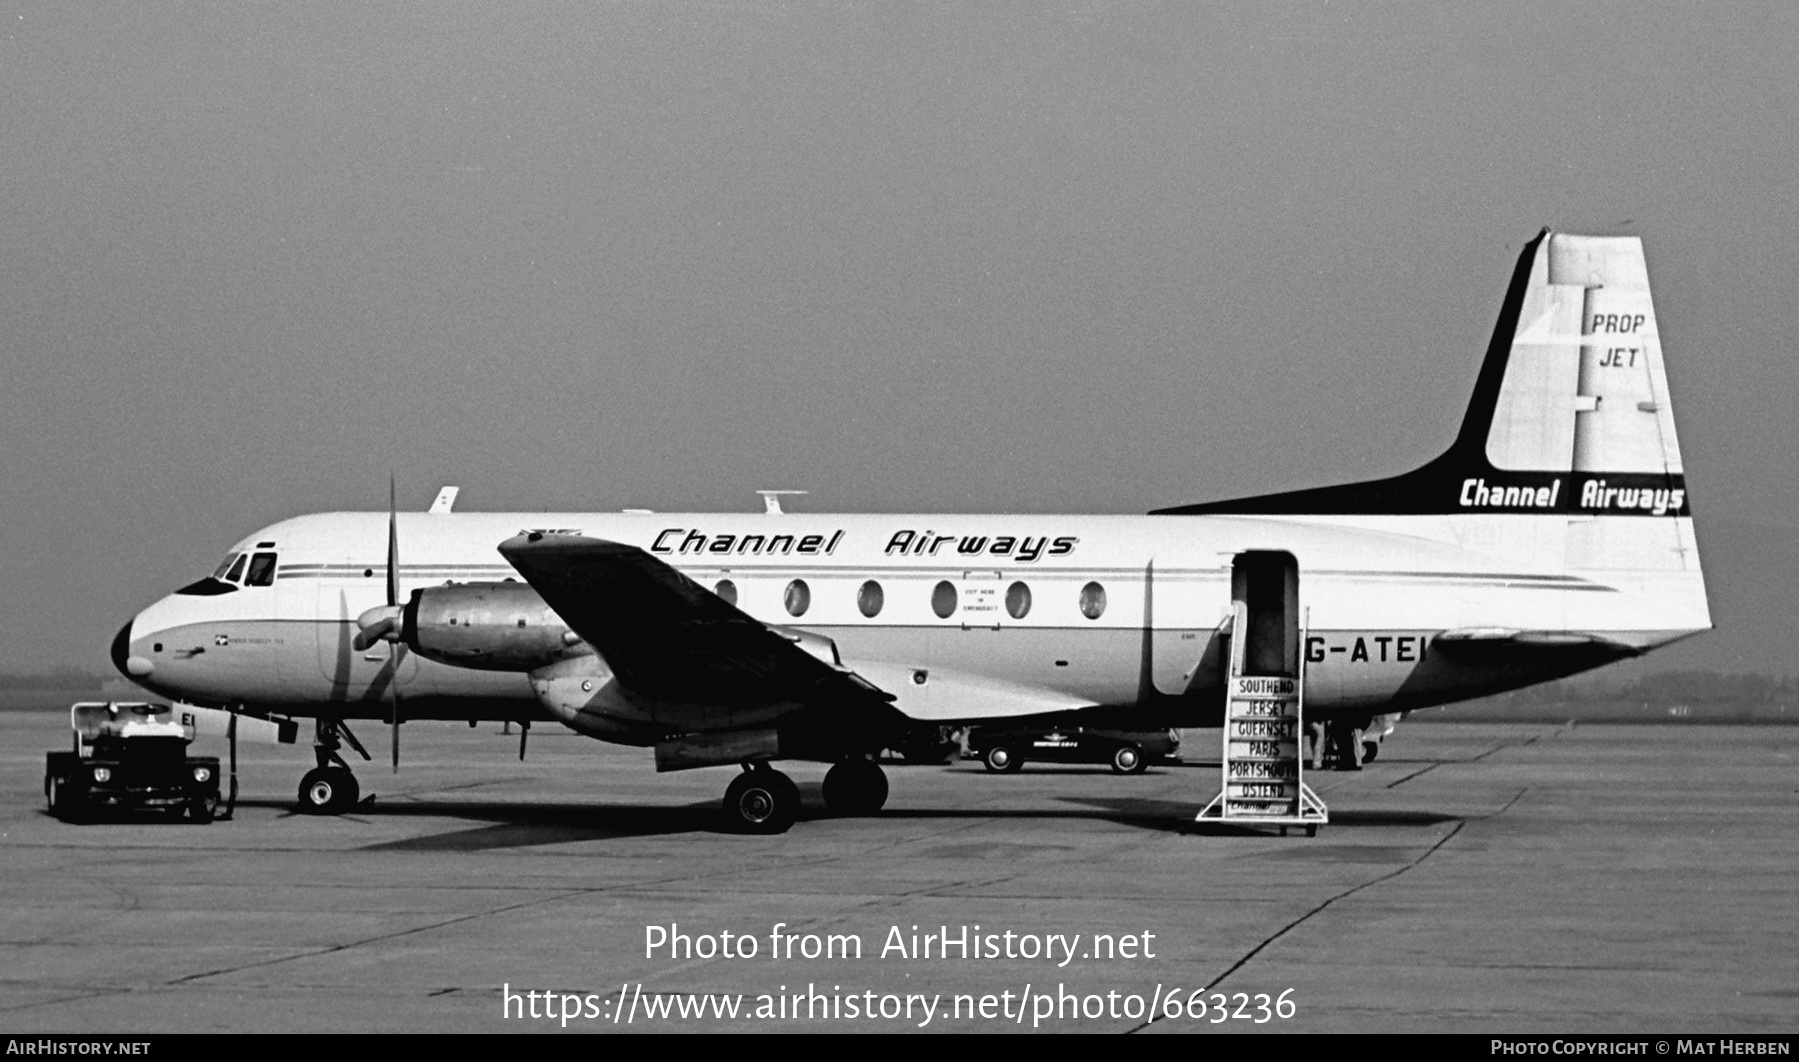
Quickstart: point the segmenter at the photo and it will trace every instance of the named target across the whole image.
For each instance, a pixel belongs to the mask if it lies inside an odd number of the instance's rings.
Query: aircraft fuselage
[[[1306,642],[1308,710],[1320,714],[1413,708],[1512,688],[1616,658],[1490,664],[1452,659],[1433,644],[1439,632],[1474,628],[1584,631],[1640,652],[1710,626],[1695,564],[1691,594],[1669,594],[1684,573],[1568,569],[1561,555],[1534,560],[1474,549],[1494,520],[1545,524],[1544,537],[1559,536],[1568,518],[1557,514],[1327,517],[962,515],[403,513],[398,516],[401,592],[448,583],[516,581],[518,576],[494,546],[524,530],[571,533],[638,546],[765,623],[808,630],[833,641],[844,662],[972,674],[1098,706],[1155,706],[1168,725],[1202,725],[1216,711],[1221,621],[1230,613],[1232,558],[1247,550],[1285,550],[1298,560]],[[397,682],[410,718],[512,718],[537,716],[536,695],[522,673],[451,666],[405,653],[394,676],[386,645],[354,649],[357,615],[383,602],[388,513],[327,513],[282,521],[245,538],[232,553],[275,553],[274,577],[264,585],[168,596],[136,616],[114,649],[137,681],[161,695],[303,716],[385,718],[389,682]],[[1690,597],[1699,612],[1669,606]]]

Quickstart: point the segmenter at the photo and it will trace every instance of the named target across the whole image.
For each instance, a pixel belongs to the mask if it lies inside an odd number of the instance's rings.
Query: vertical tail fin
[[[1636,652],[1712,626],[1643,249],[1639,238],[1566,235],[1544,231],[1525,248],[1517,263],[1459,434],[1448,450],[1421,468],[1393,478],[1161,510],[1181,514],[1232,514],[1333,518],[1444,540],[1468,551],[1537,572],[1554,571],[1624,595],[1614,601],[1580,593],[1531,614],[1549,630],[1593,631]],[[1409,516],[1434,518],[1407,523],[1392,518]]]
[[[1670,478],[1684,476],[1641,241],[1635,237],[1593,237],[1545,233],[1527,259],[1529,269],[1498,392],[1490,410],[1478,402],[1471,407],[1461,443],[1472,443],[1476,434],[1484,436],[1484,455],[1499,470],[1583,473],[1611,477],[1648,475],[1658,479],[1648,487],[1674,489]],[[1590,495],[1582,509],[1612,509],[1617,505],[1601,505]]]
[[[1457,439],[1441,456],[1415,471],[1393,478],[1158,510],[1166,514],[1411,515],[1553,513],[1572,517],[1607,516],[1686,517],[1690,510],[1641,241],[1636,237],[1576,236],[1545,231],[1523,248]]]

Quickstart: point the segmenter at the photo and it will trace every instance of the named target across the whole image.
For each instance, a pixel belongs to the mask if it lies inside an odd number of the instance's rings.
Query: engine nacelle
[[[437,662],[470,669],[504,671],[533,671],[581,651],[581,640],[530,586],[518,582],[456,584],[414,591],[403,612],[401,639],[415,652]]]

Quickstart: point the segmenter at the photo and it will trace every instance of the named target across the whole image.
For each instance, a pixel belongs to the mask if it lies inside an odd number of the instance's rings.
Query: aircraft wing
[[[833,660],[806,649],[802,637],[779,631],[749,616],[677,570],[636,547],[588,537],[531,533],[502,542],[499,551],[563,620],[600,653],[623,687],[639,697],[693,704],[781,703],[886,705],[893,697]],[[821,639],[820,653],[833,652]]]

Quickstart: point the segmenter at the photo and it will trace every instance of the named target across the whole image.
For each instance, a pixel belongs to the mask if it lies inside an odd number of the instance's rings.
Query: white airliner
[[[598,739],[654,748],[659,770],[741,763],[724,801],[729,818],[746,830],[783,831],[795,818],[799,792],[770,760],[829,761],[823,797],[833,811],[862,814],[883,805],[888,784],[872,757],[918,728],[1003,718],[1133,728],[1219,725],[1231,604],[1269,571],[1296,572],[1308,718],[1360,719],[1518,688],[1633,656],[1712,626],[1640,240],[1543,233],[1521,254],[1457,440],[1441,457],[1395,478],[1125,515],[823,515],[792,513],[454,513],[448,493],[428,513],[336,512],[286,519],[242,539],[213,573],[144,609],[119,631],[111,655],[121,672],[158,695],[261,715],[314,718],[316,767],[300,785],[302,808],[335,813],[355,804],[359,787],[337,750],[351,720],[386,721],[406,720],[552,720]]]

